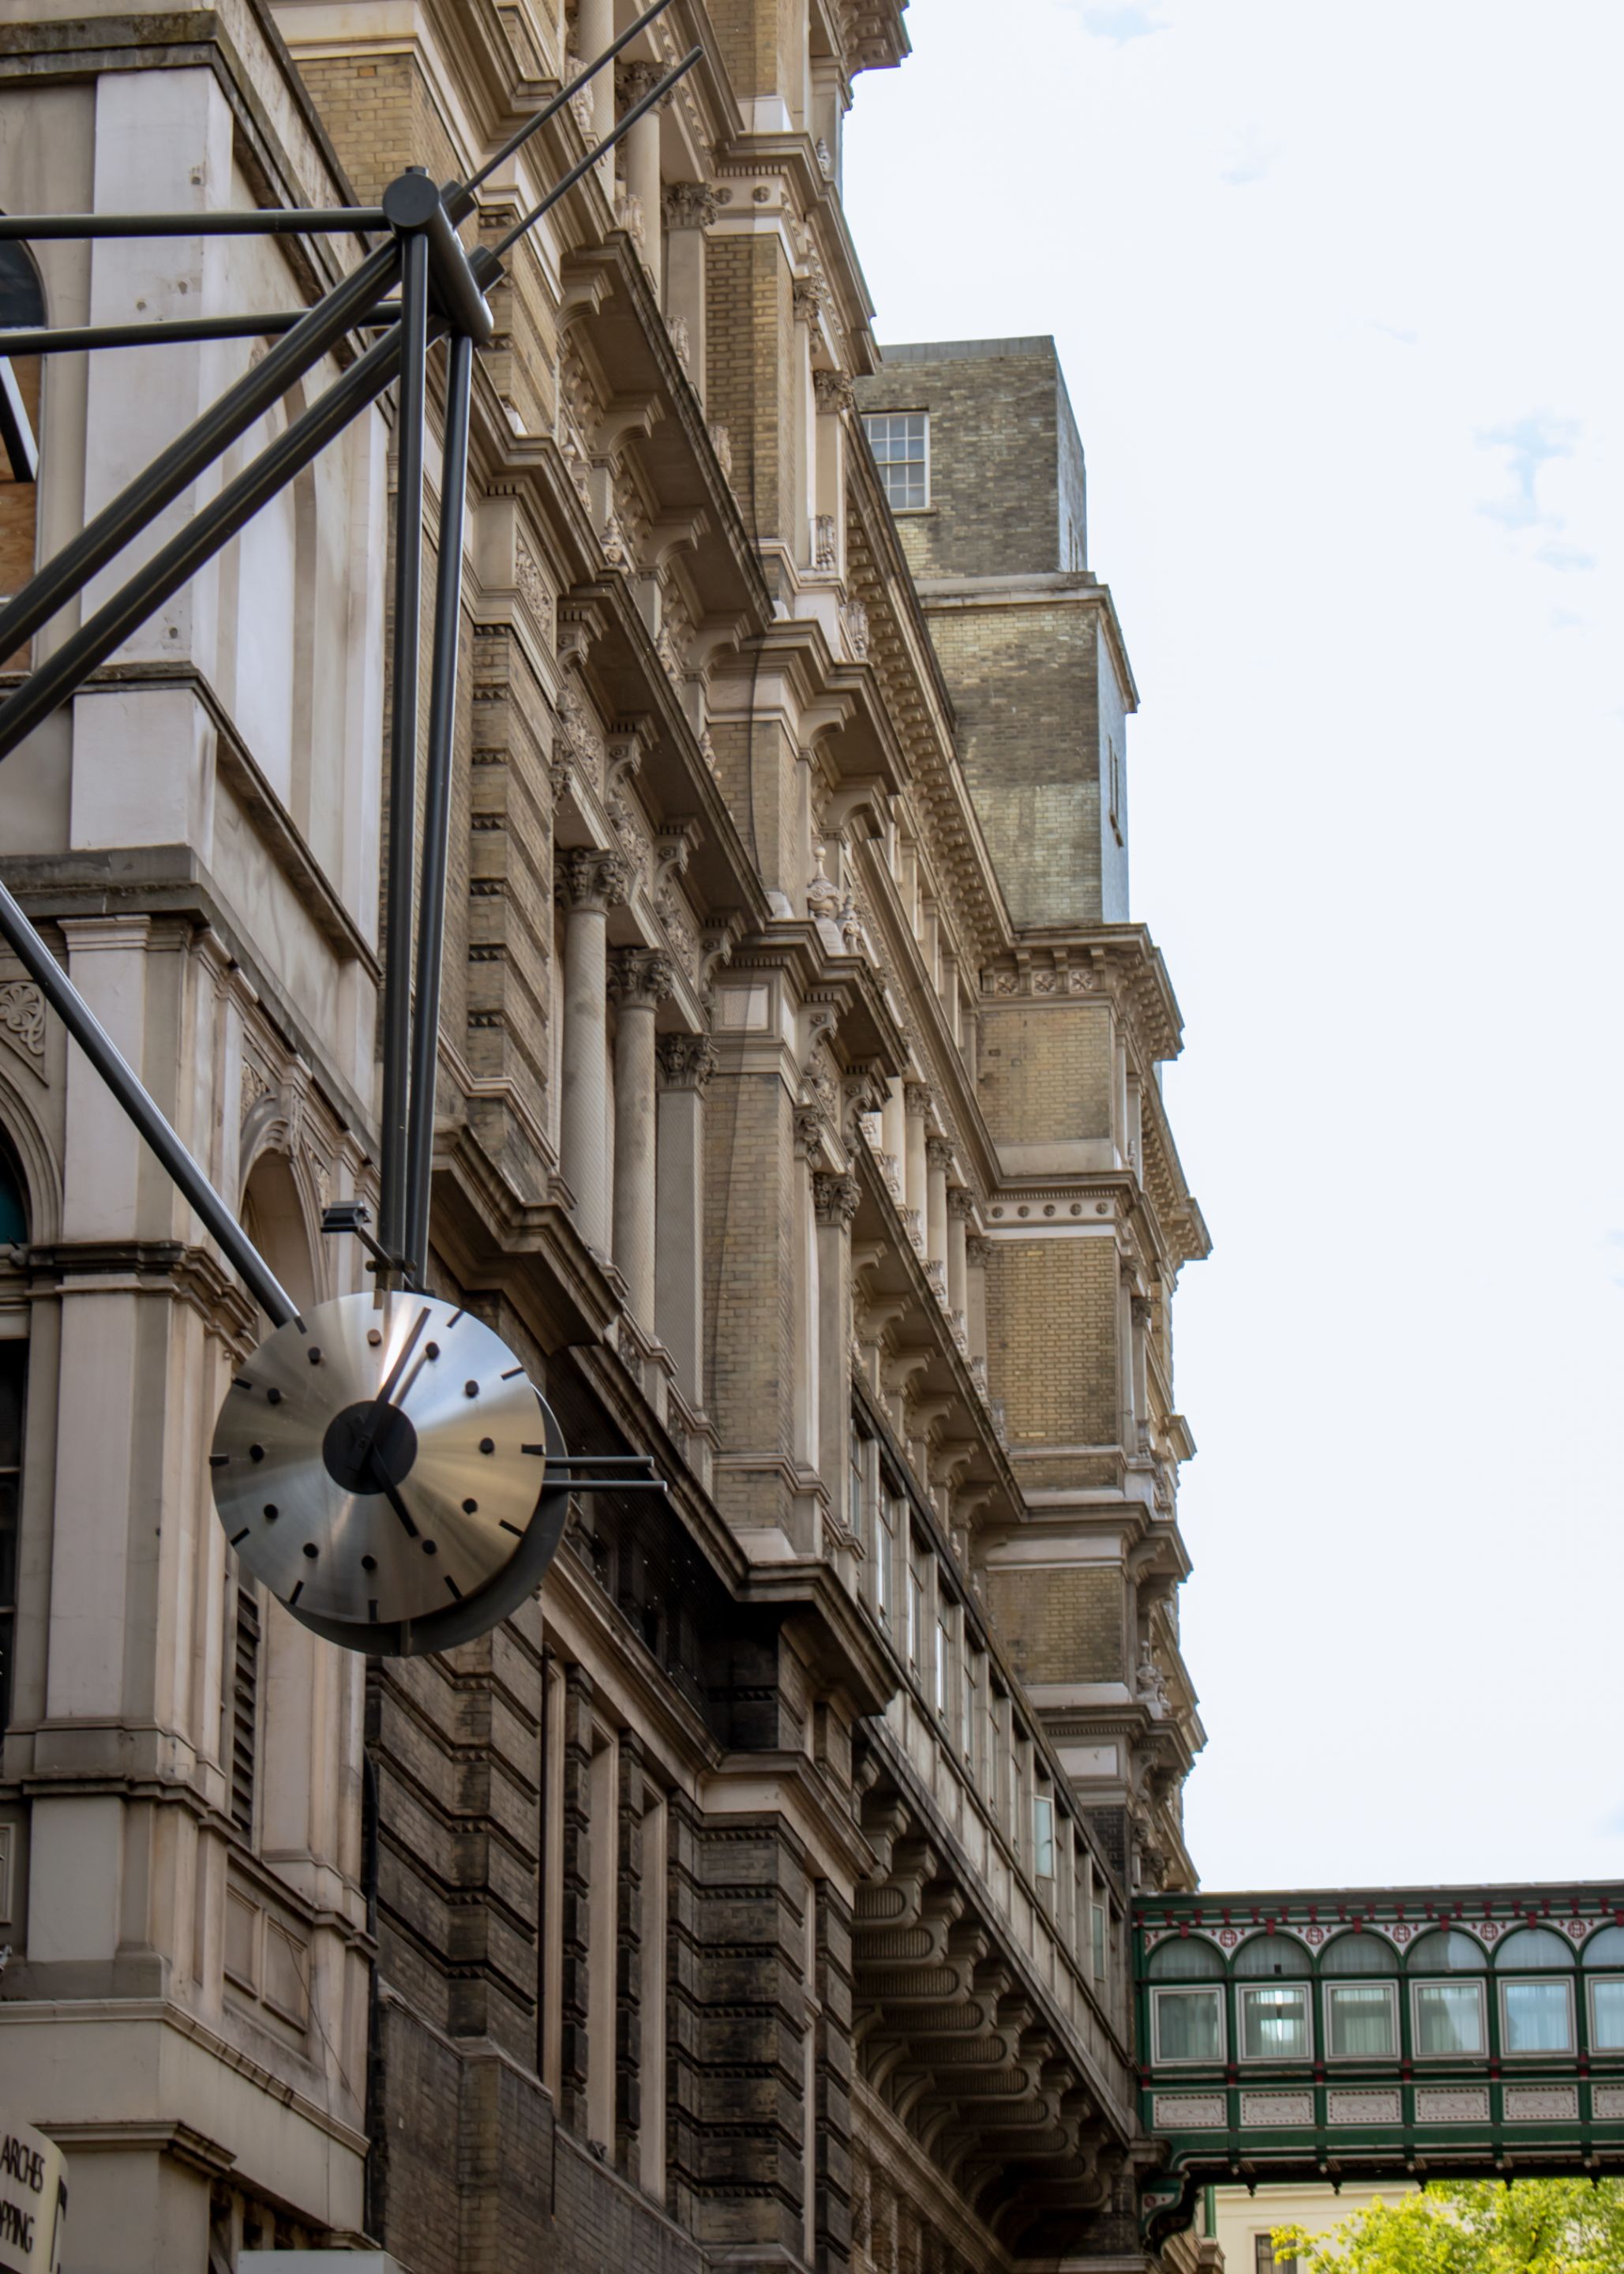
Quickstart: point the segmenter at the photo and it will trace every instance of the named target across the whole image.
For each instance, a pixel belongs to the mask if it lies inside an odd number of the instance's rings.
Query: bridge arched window
[[[1397,1957],[1391,1945],[1380,1934],[1355,1932],[1341,1936],[1326,1946],[1319,1963],[1323,1983],[1323,2014],[1327,2055],[1340,2059],[1387,2059],[1399,2052]]]
[[[1311,1960],[1304,1946],[1289,1935],[1259,1935],[1243,1944],[1235,1959],[1233,1971],[1241,1985],[1237,1992],[1240,2059],[1244,2060],[1292,2061],[1310,2059],[1312,2052],[1310,1996]]]
[[[1409,1962],[1415,2052],[1417,2059],[1476,2058],[1487,2053],[1486,1984],[1483,1979],[1421,1979],[1417,1977],[1464,1977],[1474,1970],[1480,1977],[1487,1971],[1486,1954],[1474,1938],[1452,1929],[1422,1935],[1411,1948]]]
[[[0,445],[0,594],[13,595],[34,571],[36,538],[35,483],[32,472],[13,463],[9,449]],[[0,242],[0,328],[42,328],[46,321],[44,297],[38,273],[26,246],[16,241]],[[8,427],[19,411],[31,439],[37,441],[40,420],[41,359],[28,357],[10,362],[11,405],[5,410],[3,424]],[[0,387],[7,375],[0,371]]]
[[[1183,1937],[1166,1940],[1154,1951],[1149,1961],[1154,2056],[1158,2063],[1214,2063],[1223,2060],[1225,2043],[1222,1958],[1206,1939]]]
[[[1573,2052],[1575,2044],[1572,1979],[1573,1953],[1565,1938],[1548,1928],[1532,1927],[1512,1932],[1500,1945],[1495,1955],[1496,1971],[1502,1976],[1546,1977],[1503,1980],[1500,1984],[1501,2050],[1508,2057]]]
[[[1594,1932],[1583,1946],[1583,1957],[1588,1980],[1591,2049],[1598,2052],[1624,2052],[1624,1927],[1617,1925]],[[1605,1967],[1620,1969],[1610,1976],[1593,1971]]]

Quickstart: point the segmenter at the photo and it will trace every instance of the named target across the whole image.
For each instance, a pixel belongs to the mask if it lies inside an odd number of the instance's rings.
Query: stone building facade
[[[231,2268],[252,2249],[384,2247],[410,2274],[777,2266],[892,2274],[1143,2264],[1126,1921],[1135,1886],[1188,1885],[1177,1793],[1201,1734],[1178,1646],[1172,1290],[1206,1244],[1160,1102],[1180,1021],[1158,954],[1126,907],[1125,721],[1136,697],[1109,593],[1086,570],[1081,453],[1049,343],[879,350],[840,201],[841,129],[859,76],[906,53],[897,0],[683,0],[483,190],[471,231],[492,242],[695,39],[703,60],[515,253],[477,377],[434,1186],[432,1280],[519,1351],[579,1449],[651,1453],[671,1495],[583,1502],[538,1600],[486,1640],[431,1660],[365,1663],[315,1641],[241,1574],[211,1509],[207,1451],[225,1382],[264,1323],[24,980],[0,972],[0,1471],[7,1717],[0,1785],[0,2068],[6,2098],[67,2147],[80,2274]],[[373,1186],[391,411],[386,402],[158,615],[4,769],[4,874],[299,1300],[364,1284],[353,1244],[320,1237],[322,1209]],[[635,11],[609,0],[226,0],[199,9],[20,0],[0,41],[0,207],[174,211],[369,200],[409,163],[462,177]],[[251,342],[62,358],[19,377],[39,417],[41,481],[0,486],[0,559],[14,584],[260,350]],[[358,258],[360,242],[330,237],[42,244],[6,283],[60,322],[297,306]],[[922,418],[929,473],[917,505],[890,452]]]

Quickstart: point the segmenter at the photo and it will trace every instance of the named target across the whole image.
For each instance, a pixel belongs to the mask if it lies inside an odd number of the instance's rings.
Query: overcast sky
[[[1191,1849],[1209,1889],[1592,1877],[1624,1884],[1623,1192],[1618,1003],[1624,804],[1624,319],[1620,313],[1624,11],[1613,0],[914,0],[908,63],[859,79],[846,147],[846,200],[884,341],[1054,333],[1088,457],[1091,567],[1113,587],[1143,698],[1129,742],[1134,909],[1164,950],[1185,1018],[1186,1052],[1165,1081],[1176,1133],[1215,1251],[1184,1276],[1176,1308],[1177,1397],[1199,1446],[1180,1502],[1194,1567],[1183,1639],[1210,1740],[1187,1792]]]

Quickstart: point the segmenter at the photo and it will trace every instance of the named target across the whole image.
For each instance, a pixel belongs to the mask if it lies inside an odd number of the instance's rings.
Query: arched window
[[[1509,1934],[1495,1954],[1496,1970],[1502,1975],[1543,1974],[1551,1978],[1502,1981],[1500,1987],[1502,2051],[1508,2058],[1571,2052],[1575,2045],[1575,2021],[1572,1982],[1573,1951],[1564,1937],[1544,1927],[1530,1927]]]
[[[1420,1976],[1461,1976],[1473,1971],[1482,1976],[1489,1962],[1482,1946],[1468,1934],[1452,1929],[1427,1933],[1419,1938],[1410,1953],[1414,2048],[1417,2059],[1476,2058],[1487,2053],[1486,1987],[1482,1979],[1413,1979]]]
[[[1312,1965],[1305,1947],[1290,1936],[1259,1936],[1243,1943],[1235,1958],[1232,1969],[1237,1977],[1248,1978],[1308,1976]]]
[[[1590,1977],[1588,1984],[1591,2047],[1594,2052],[1624,2052],[1624,1927],[1614,1925],[1594,1932],[1583,1946],[1583,1960]],[[1592,1971],[1605,1968],[1620,1969],[1611,1976]]]
[[[1289,1935],[1258,1935],[1242,1945],[1234,1961],[1233,1973],[1246,1984],[1237,1990],[1237,2016],[1240,2058],[1244,2060],[1292,2061],[1308,2059],[1312,2052],[1308,1981],[1312,1965],[1305,1946]]]
[[[1325,1947],[1320,1958],[1320,1974],[1327,1976],[1351,1976],[1393,1975],[1398,1972],[1398,1957],[1385,1937],[1374,1933],[1349,1933],[1339,1937]]]
[[[18,1589],[19,1542],[28,1347],[26,1304],[9,1301],[0,1305],[0,1732],[9,1726],[11,1705]],[[9,1247],[25,1246],[30,1235],[26,1194],[21,1171],[9,1143],[0,1133],[0,1240]]]
[[[1210,2063],[1222,2060],[1224,2046],[1222,1961],[1215,1948],[1202,1938],[1170,1938],[1152,1953],[1148,1969],[1154,1981],[1177,1986],[1155,1987],[1151,1991],[1153,2058],[1157,2063]]]
[[[1408,1959],[1410,1974],[1483,1971],[1488,1963],[1484,1947],[1471,1936],[1454,1930],[1430,1932],[1421,1937],[1412,1946]]]
[[[1340,1936],[1326,1946],[1320,1956],[1326,2048],[1329,2058],[1348,2059],[1393,2059],[1398,2054],[1398,1958],[1385,1937],[1371,1932],[1352,1932]]]
[[[0,594],[14,594],[34,572],[35,562],[36,486],[31,470],[12,462],[9,449],[0,449]],[[46,322],[44,297],[37,271],[26,245],[15,241],[0,242],[0,328],[41,328]],[[0,385],[9,399],[0,409],[0,425],[25,421],[29,439],[37,441],[40,420],[41,360],[35,357],[9,362],[0,358]]]

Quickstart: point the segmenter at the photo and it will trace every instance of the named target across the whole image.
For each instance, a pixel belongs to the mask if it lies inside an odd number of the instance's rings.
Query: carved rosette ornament
[[[611,998],[624,1008],[654,1008],[672,993],[675,983],[675,971],[671,959],[661,951],[639,948],[622,948],[611,953],[606,989]]]
[[[703,1093],[718,1067],[718,1055],[712,1039],[706,1034],[679,1033],[658,1037],[657,1050],[664,1087],[672,1089],[691,1089]]]
[[[555,895],[560,906],[568,908],[605,910],[624,903],[628,894],[631,877],[630,864],[617,852],[591,848],[572,848],[560,853],[555,861]]]
[[[814,1206],[817,1223],[849,1230],[861,1201],[861,1187],[856,1175],[849,1171],[840,1172],[815,1171],[813,1178]]]

